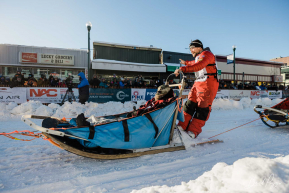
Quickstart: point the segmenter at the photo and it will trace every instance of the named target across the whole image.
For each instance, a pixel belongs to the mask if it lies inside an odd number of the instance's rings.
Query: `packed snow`
[[[184,140],[187,150],[178,151],[118,160],[98,160],[81,157],[60,149],[41,139],[36,139],[30,142],[15,140],[0,136],[0,192],[109,192],[132,192],[136,193],[189,192],[227,193],[236,192],[264,192],[289,193],[289,128],[283,127],[272,129],[267,127],[259,120],[253,122],[213,138],[223,140],[224,143],[209,144],[193,147],[192,144],[208,140],[208,138],[259,118],[257,114],[253,111],[253,107],[257,104],[270,107],[282,101],[282,99],[271,100],[267,98],[254,99],[244,98],[239,101],[223,99],[216,99],[213,104],[210,118],[204,127],[202,133],[194,140],[188,138]],[[118,102],[111,102],[103,104],[91,103],[83,104],[66,102],[63,106],[52,104],[46,106],[37,101],[30,101],[21,105],[0,103],[0,133],[25,130],[34,130],[20,120],[21,116],[27,114],[60,117],[74,117],[81,113],[88,117],[92,115],[100,116],[132,111],[134,106],[138,107],[146,102],[144,101],[122,103]],[[18,138],[28,138],[24,136],[12,135]],[[33,120],[40,125],[42,120]]]

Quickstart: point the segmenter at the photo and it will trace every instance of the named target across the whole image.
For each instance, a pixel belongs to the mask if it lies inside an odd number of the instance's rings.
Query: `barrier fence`
[[[7,102],[23,103],[29,100],[39,101],[43,103],[61,103],[66,93],[67,89],[66,87],[17,87],[13,88],[5,87],[0,87],[0,102]],[[111,101],[117,101],[121,102],[132,101],[149,100],[155,96],[157,89],[136,88],[120,89],[90,88],[89,102],[103,103]],[[225,99],[239,100],[245,97],[250,97],[251,99],[262,98],[268,98],[272,99],[279,98],[284,98],[289,97],[289,91],[276,91],[268,90],[264,91],[256,90],[219,90],[216,96],[216,99],[220,98]],[[73,93],[77,101],[79,97],[78,90],[79,89],[73,88]],[[186,98],[190,91],[190,89],[184,89],[182,97]],[[178,89],[174,89],[174,93],[178,96]],[[68,94],[66,99],[71,96]]]

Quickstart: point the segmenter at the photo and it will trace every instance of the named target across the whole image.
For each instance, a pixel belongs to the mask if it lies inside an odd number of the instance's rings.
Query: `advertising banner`
[[[136,101],[145,100],[146,90],[147,89],[136,89],[132,88],[131,91],[131,101]]]
[[[268,91],[266,90],[254,90],[250,91],[250,98],[253,99],[264,98],[268,98],[269,96],[268,95]]]
[[[26,95],[26,88],[14,88],[4,87],[0,87],[0,102],[4,102],[7,103],[12,102],[19,103],[23,103],[27,102]]]
[[[74,55],[67,55],[51,54],[39,53],[35,53],[19,52],[19,62],[22,63],[33,63],[52,64],[57,64],[70,65],[74,65]]]
[[[70,65],[74,65],[74,56],[72,55],[66,55],[50,54],[44,54],[42,53],[39,60],[40,60],[39,63],[48,64],[57,64]]]
[[[37,53],[31,53],[19,52],[19,62],[22,63],[37,63],[37,59],[38,57]]]
[[[234,63],[234,59],[233,54],[229,55],[227,57],[227,64]]]
[[[250,90],[228,90],[229,92],[229,99],[230,99],[234,100],[239,101],[243,98],[246,97],[250,97]]]
[[[67,89],[68,88],[52,88],[54,87],[47,88],[39,87],[35,87],[33,88],[27,88],[26,96],[28,100],[32,100],[39,101],[43,103],[61,103],[66,93]],[[79,95],[78,92],[78,89],[74,88],[72,90],[75,97],[78,102]],[[68,97],[72,98],[73,101],[73,99],[71,93],[68,93],[65,100],[66,102],[68,99]]]
[[[147,100],[147,101],[152,99],[155,95],[157,91],[157,89],[146,89],[145,100]]]
[[[273,99],[282,98],[282,90],[278,91],[268,91],[268,95],[270,99]]]
[[[118,101],[120,102],[131,101],[131,89],[108,89],[90,88],[90,93],[89,100],[87,101],[91,102],[104,103],[111,101]]]
[[[218,90],[217,94],[215,98],[216,99],[221,99],[219,98],[224,99],[229,99],[229,90]]]
[[[283,82],[283,76],[281,75],[276,75],[273,77],[274,81],[275,82]]]

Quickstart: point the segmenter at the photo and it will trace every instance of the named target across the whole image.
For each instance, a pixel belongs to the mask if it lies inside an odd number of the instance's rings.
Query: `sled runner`
[[[274,128],[282,126],[289,125],[289,119],[288,115],[289,109],[289,98],[286,99],[280,103],[272,107],[264,107],[261,105],[257,105],[254,107],[254,111],[259,114],[261,119],[264,124],[272,128]],[[258,110],[256,109],[261,109],[263,110]]]

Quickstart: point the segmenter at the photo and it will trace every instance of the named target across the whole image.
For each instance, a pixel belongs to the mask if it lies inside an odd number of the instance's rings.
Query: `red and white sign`
[[[48,88],[38,87],[40,88],[34,87],[36,88],[27,88],[27,91],[26,96],[28,100],[32,100],[39,101],[43,103],[61,103],[66,93],[67,89],[68,88]],[[78,101],[79,96],[78,89],[72,89],[73,91],[73,93],[77,101]],[[66,96],[66,100],[68,97],[69,96]],[[70,93],[67,94],[70,95]],[[70,97],[72,98],[71,95]]]
[[[254,90],[250,92],[250,98],[253,99],[264,98],[268,98],[269,97],[268,92],[267,90]]]
[[[37,63],[37,53],[30,53],[20,52],[20,63]]]

